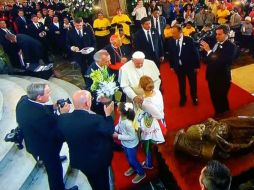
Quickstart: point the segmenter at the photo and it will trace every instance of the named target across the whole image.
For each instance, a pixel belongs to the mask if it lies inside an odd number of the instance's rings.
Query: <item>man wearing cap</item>
[[[160,36],[158,31],[154,28],[152,28],[151,19],[152,18],[146,17],[145,17],[141,19],[142,29],[139,30],[135,33],[134,38],[134,49],[137,51],[142,51],[145,55],[147,59],[152,60],[154,61],[158,68],[159,68],[159,66],[160,62],[164,60],[164,54],[162,40]]]
[[[146,59],[144,53],[140,52],[141,51],[136,51],[132,56],[132,60],[129,61],[123,65],[119,71],[119,79],[120,87],[122,88],[128,99],[132,101],[136,104],[142,104],[143,100],[143,91],[141,87],[139,86],[139,82],[140,78],[144,75],[146,75],[152,78],[154,82],[155,88],[155,89],[159,89],[160,87],[161,82],[160,77],[160,73],[157,67],[153,61]]]

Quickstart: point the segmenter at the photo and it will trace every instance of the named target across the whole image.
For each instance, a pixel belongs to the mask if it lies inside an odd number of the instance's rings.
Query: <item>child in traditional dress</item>
[[[113,137],[120,140],[129,163],[130,167],[124,174],[126,176],[130,176],[135,173],[137,173],[135,177],[133,178],[132,183],[136,184],[146,177],[146,175],[142,166],[138,160],[137,159],[137,152],[139,141],[138,136],[133,126],[133,121],[135,117],[135,113],[133,109],[133,104],[131,103],[120,103],[118,107],[118,110],[120,114],[120,117],[119,122],[115,128],[115,132],[113,135]]]
[[[152,148],[153,144],[158,144],[163,143],[165,142],[164,135],[166,135],[167,131],[167,129],[164,120],[164,105],[162,95],[160,91],[156,89],[154,89],[154,83],[151,77],[145,75],[140,78],[139,86],[143,89],[144,93],[143,98],[143,102],[141,106],[142,111],[137,117],[138,122],[141,129],[141,138],[144,148],[146,156],[146,160],[142,163],[143,168],[148,169],[153,169],[152,156]]]

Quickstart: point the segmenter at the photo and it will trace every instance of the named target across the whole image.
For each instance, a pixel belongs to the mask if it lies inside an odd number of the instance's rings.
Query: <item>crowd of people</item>
[[[126,176],[137,175],[133,178],[132,183],[138,183],[146,177],[146,169],[153,169],[152,147],[156,144],[165,142],[166,126],[164,114],[163,92],[161,92],[160,65],[165,59],[169,61],[170,67],[177,77],[179,88],[179,106],[184,107],[187,101],[186,90],[186,77],[189,81],[191,99],[194,106],[198,106],[199,102],[197,90],[197,77],[202,59],[207,65],[206,76],[212,101],[216,114],[220,114],[230,110],[227,96],[230,88],[231,78],[230,69],[236,54],[236,45],[229,38],[230,30],[235,32],[235,40],[243,51],[253,53],[253,32],[254,16],[253,12],[254,2],[246,2],[242,1],[236,5],[226,0],[220,1],[212,0],[203,2],[195,1],[165,0],[160,2],[152,0],[148,6],[144,6],[142,0],[138,0],[136,6],[130,14],[124,14],[122,9],[118,9],[116,14],[111,21],[103,16],[103,12],[99,11],[95,20],[90,24],[84,22],[82,18],[72,18],[66,10],[64,4],[58,1],[28,2],[20,3],[16,0],[11,8],[6,5],[1,5],[0,36],[0,42],[12,65],[25,70],[27,74],[44,78],[49,78],[54,70],[52,55],[60,55],[79,65],[86,89],[74,93],[73,98],[74,112],[68,113],[71,105],[67,104],[62,107],[43,105],[49,100],[50,88],[45,84],[31,84],[27,90],[27,95],[21,98],[16,108],[17,121],[24,134],[27,151],[33,155],[36,160],[42,160],[46,168],[49,184],[51,190],[65,190],[62,175],[62,169],[59,154],[63,142],[66,141],[69,147],[71,166],[81,170],[87,177],[89,182],[94,190],[111,189],[112,181],[112,172],[111,165],[114,141],[120,140],[130,167],[124,174]],[[92,83],[91,72],[106,68],[110,75],[115,74],[115,81],[122,91],[121,103],[117,104],[120,118],[115,128],[111,114],[114,109],[114,102],[107,107],[103,101],[97,98],[97,94],[91,90]],[[231,180],[228,169],[216,162],[212,162],[201,171],[200,182],[202,189],[211,190],[217,182],[209,177],[225,176],[223,183],[219,179],[217,189],[229,189]],[[141,164],[137,159],[137,148],[140,142],[144,145],[146,159]],[[78,189],[75,185],[72,189]]]

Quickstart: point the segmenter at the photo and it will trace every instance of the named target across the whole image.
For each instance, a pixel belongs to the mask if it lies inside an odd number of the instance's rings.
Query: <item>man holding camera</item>
[[[67,143],[69,147],[70,155],[70,161],[71,167],[81,170],[86,176],[93,190],[109,190],[109,169],[111,164],[113,153],[112,144],[113,146],[113,141],[112,136],[114,132],[114,124],[112,119],[111,114],[114,109],[114,105],[113,101],[109,106],[104,106],[105,116],[95,114],[90,111],[92,103],[92,98],[90,92],[85,90],[81,90],[74,93],[73,98],[73,102],[75,109],[72,113],[64,114],[59,117],[58,122],[58,126],[63,138]]]
[[[63,179],[63,171],[59,154],[62,146],[62,142],[58,138],[56,124],[56,116],[54,113],[53,105],[45,105],[49,100],[51,90],[47,84],[33,83],[27,87],[27,96],[22,96],[17,105],[16,110],[16,119],[19,126],[23,133],[27,151],[32,154],[36,161],[41,160],[46,168],[50,190],[65,190]],[[66,105],[58,110],[62,113],[69,112],[70,107],[68,103]],[[75,186],[70,189],[73,190],[77,190],[79,187]]]
[[[230,88],[231,80],[231,67],[236,51],[236,46],[228,39],[228,35],[230,30],[227,25],[221,25],[216,28],[216,37],[217,43],[211,49],[209,44],[205,41],[201,41],[201,48],[207,52],[206,61],[207,65],[206,76],[208,83],[210,94],[215,111],[216,114],[220,114],[225,112],[229,110],[229,104],[227,96]]]

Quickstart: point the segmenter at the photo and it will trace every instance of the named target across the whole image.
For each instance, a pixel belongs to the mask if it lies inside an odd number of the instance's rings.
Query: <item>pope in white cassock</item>
[[[127,98],[137,104],[142,104],[144,91],[143,90],[139,85],[139,81],[142,76],[146,75],[152,78],[154,82],[155,89],[159,90],[161,82],[160,77],[160,73],[156,65],[153,61],[146,59],[144,53],[139,51],[135,51],[132,56],[132,60],[129,61],[123,65],[119,71],[119,78],[120,87],[124,90],[122,91],[126,94]]]

